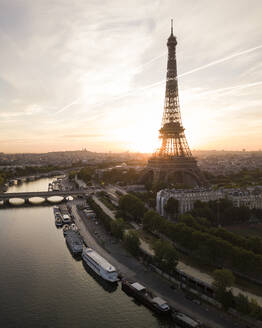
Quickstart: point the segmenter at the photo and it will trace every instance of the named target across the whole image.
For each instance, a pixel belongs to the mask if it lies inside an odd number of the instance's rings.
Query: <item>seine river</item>
[[[94,276],[87,272],[81,261],[76,261],[71,255],[67,247],[61,229],[55,228],[52,206],[39,206],[30,207],[14,207],[6,209],[0,209],[0,327],[7,328],[11,327],[20,328],[40,327],[51,328],[62,327],[79,328],[136,327],[172,327],[167,323],[162,321],[146,308],[137,304],[134,300],[122,292],[120,285],[114,289],[99,280]],[[11,187],[8,191],[38,191],[47,190],[48,183],[53,179],[42,179],[37,181]]]

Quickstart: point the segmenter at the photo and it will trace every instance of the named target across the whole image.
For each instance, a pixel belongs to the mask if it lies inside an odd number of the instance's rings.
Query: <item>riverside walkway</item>
[[[125,277],[133,280],[138,281],[157,293],[160,296],[167,300],[172,307],[187,314],[205,324],[205,327],[220,328],[233,328],[235,327],[242,328],[246,327],[245,324],[238,323],[230,316],[208,305],[201,306],[192,302],[185,298],[183,292],[180,290],[174,290],[170,288],[171,284],[154,272],[145,267],[144,265],[132,256],[130,256],[120,243],[115,241],[112,237],[108,235],[101,224],[96,224],[94,220],[87,219],[82,212],[77,210],[76,205],[72,203],[72,214],[74,215],[75,221],[86,244],[90,247],[94,249],[105,258]]]

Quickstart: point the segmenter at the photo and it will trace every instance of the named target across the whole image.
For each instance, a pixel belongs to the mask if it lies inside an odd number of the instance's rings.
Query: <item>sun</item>
[[[155,136],[141,136],[137,135],[135,141],[134,139],[132,145],[130,145],[130,149],[131,151],[135,151],[143,153],[153,153],[156,149],[158,145],[158,138],[155,138]]]

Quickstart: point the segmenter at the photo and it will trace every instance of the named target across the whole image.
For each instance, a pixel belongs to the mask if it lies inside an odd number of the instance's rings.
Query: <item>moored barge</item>
[[[122,281],[122,290],[128,294],[128,295],[132,296],[141,303],[143,304],[155,312],[160,315],[168,315],[172,312],[169,306],[165,300],[158,296],[156,296],[150,291],[146,289],[146,287],[137,282],[132,282],[125,279],[123,280]]]

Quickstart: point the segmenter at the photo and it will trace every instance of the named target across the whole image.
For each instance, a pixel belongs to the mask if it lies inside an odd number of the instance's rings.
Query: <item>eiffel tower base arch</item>
[[[153,181],[153,184],[162,183],[178,184],[190,187],[194,187],[201,186],[205,184],[205,180],[202,174],[197,165],[196,161],[193,157],[189,158],[176,158],[171,159],[153,158],[149,159],[147,168],[147,172],[151,172]]]

